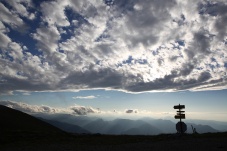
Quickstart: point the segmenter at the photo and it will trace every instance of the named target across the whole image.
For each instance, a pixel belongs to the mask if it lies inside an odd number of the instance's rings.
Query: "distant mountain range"
[[[215,132],[219,132],[219,131],[215,129],[208,125],[203,125],[199,124],[199,125],[192,123],[186,123],[188,128],[187,132],[190,133],[192,133],[193,132],[191,126],[194,126],[192,127],[197,129],[195,130],[199,133],[205,133],[209,132],[214,133]]]
[[[226,140],[226,133],[219,133],[200,135],[196,135],[192,137],[190,135],[186,135],[183,139],[176,139],[182,137],[174,137],[178,135],[141,136],[129,136],[121,135],[123,136],[104,135],[100,136],[98,133],[103,134],[113,134],[117,135],[121,134],[134,135],[154,135],[166,132],[176,133],[174,127],[175,123],[169,120],[165,120],[146,118],[137,120],[121,119],[117,119],[109,121],[98,118],[92,118],[84,116],[77,116],[73,117],[72,115],[63,115],[57,116],[56,114],[45,116],[47,118],[38,118],[16,110],[0,105],[0,149],[1,151],[16,150],[91,150],[149,150],[152,148],[160,150],[170,150],[168,149],[178,150],[184,148],[191,150],[196,149],[200,150],[219,149],[226,148],[225,142]],[[192,124],[199,131],[204,130],[200,132],[215,132],[216,130],[209,126]],[[90,133],[87,135],[75,135],[79,133]],[[197,144],[195,149],[193,145],[196,139]],[[73,124],[67,123],[69,118]],[[62,121],[57,121],[53,119],[62,119]],[[65,132],[76,133],[72,135]],[[208,136],[209,138],[209,144],[207,145]],[[94,135],[89,135],[92,133],[97,133]],[[160,124],[162,126],[154,126]],[[74,124],[78,123],[78,125]]]
[[[121,135],[125,134],[126,135],[150,135],[165,134],[176,133],[176,123],[170,120],[164,119],[142,118],[137,120],[123,119],[106,120],[99,118],[95,117],[81,116],[76,116],[65,114],[61,115],[45,116],[46,120],[45,121],[67,132],[76,133],[94,133],[92,134],[98,133],[102,134]],[[216,129],[207,124],[198,124],[192,123],[189,121],[190,122],[186,122],[187,128],[187,133],[192,133],[192,129],[191,126],[196,129],[197,133],[218,132],[222,130]],[[226,124],[226,129],[227,127],[227,122]],[[216,126],[218,125],[217,123]]]
[[[1,112],[0,117],[1,121],[0,128],[0,132],[9,132],[14,133],[18,131],[23,132],[28,132],[28,131],[45,134],[46,133],[51,134],[55,133],[59,133],[63,134],[62,130],[66,132],[80,134],[95,134],[100,133],[100,134],[123,135],[151,135],[176,133],[175,123],[172,120],[162,119],[142,118],[137,120],[123,119],[106,120],[99,118],[95,117],[81,116],[75,116],[68,114],[38,114],[31,116],[27,114],[4,106],[0,106],[0,110]],[[186,122],[187,126],[187,133],[192,133],[191,125],[195,128],[198,133],[216,132],[223,131],[224,125],[226,127],[225,132],[227,128],[227,123],[223,122],[220,123],[212,121],[210,123],[217,127],[210,126],[208,121],[202,121],[203,124],[198,124],[199,122],[197,119],[196,124],[189,120]],[[220,130],[215,127],[223,128]]]
[[[70,133],[87,134],[92,133],[79,126],[63,122],[56,121],[52,120],[42,119],[44,118],[38,118],[41,120],[54,126],[66,132]]]

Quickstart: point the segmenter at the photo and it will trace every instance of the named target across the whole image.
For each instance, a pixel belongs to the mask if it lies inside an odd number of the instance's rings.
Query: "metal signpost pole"
[[[183,134],[182,126],[181,117],[180,115],[180,124],[181,130],[181,134]],[[179,112],[181,115],[181,110],[180,105],[179,103]]]

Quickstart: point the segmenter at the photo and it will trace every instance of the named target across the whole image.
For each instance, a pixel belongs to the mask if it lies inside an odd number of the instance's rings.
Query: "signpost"
[[[181,110],[184,109],[185,109],[185,105],[182,105],[178,104],[180,105],[176,105],[172,108],[177,109],[178,109],[177,114],[176,116],[175,114],[175,119],[180,119],[180,121],[176,124],[176,128],[177,132],[182,134],[187,130],[187,126],[184,122],[183,123],[181,119],[185,119],[185,114],[184,113],[186,112]]]
[[[184,119],[185,119],[185,114],[177,114],[176,116],[175,114],[175,119],[181,119],[179,120]]]
[[[181,104],[174,106],[174,109],[185,109],[185,105],[179,105]]]
[[[176,128],[178,132],[183,132],[184,133],[187,129],[187,125],[183,122],[179,122],[176,124]]]

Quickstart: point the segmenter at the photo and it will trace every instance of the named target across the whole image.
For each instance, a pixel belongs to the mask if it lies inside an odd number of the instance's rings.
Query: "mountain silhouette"
[[[102,120],[104,119],[98,119],[94,121],[92,121],[83,127],[85,129],[93,133],[99,133],[106,134],[110,126],[110,123],[107,121]]]
[[[163,132],[159,129],[149,124],[144,121],[140,120],[121,119],[116,119],[112,121],[105,121],[103,119],[99,119],[92,121],[83,127],[84,128],[89,131],[93,133],[109,134],[114,135],[120,135],[124,134],[131,135],[156,135],[161,133]]]
[[[209,132],[214,133],[219,132],[219,131],[215,129],[208,125],[203,125],[199,124],[199,125],[191,123],[186,123],[187,125],[187,131],[188,133],[192,133],[192,131],[191,124],[195,129],[196,127],[196,131],[199,133],[205,133]]]
[[[73,132],[80,133],[80,128],[81,128],[86,131],[88,131],[92,133],[111,134],[116,135],[121,135],[121,134],[126,132],[131,129],[136,128],[133,130],[137,130],[136,129],[144,124],[148,124],[153,127],[150,129],[155,128],[159,130],[156,130],[162,134],[165,134],[176,133],[176,126],[177,120],[171,120],[171,118],[165,119],[156,119],[148,117],[144,117],[136,120],[128,119],[119,119],[121,118],[115,119],[103,118],[92,116],[77,116],[69,114],[33,114],[34,116],[53,121],[61,122],[61,127],[59,125],[59,128],[67,128],[63,130],[67,131],[66,129],[71,129],[70,132]],[[191,126],[192,124],[196,128],[199,133],[216,132],[222,132],[227,131],[227,122],[223,122],[204,120],[192,120],[188,119],[184,121],[187,125],[187,133],[192,133]],[[76,126],[80,126],[79,127],[75,128]],[[85,133],[87,132],[83,132],[81,133]],[[53,124],[54,126],[54,123],[50,123]],[[71,126],[67,125],[70,124]],[[63,124],[65,123],[66,125]],[[59,124],[55,125],[56,126]]]
[[[140,119],[142,120],[159,129],[163,132],[161,133],[172,133],[176,132],[176,124],[171,121],[171,120],[156,119],[146,118],[142,118],[144,119]]]
[[[1,136],[0,138],[0,142],[4,142],[17,140],[26,139],[45,138],[55,136],[64,136],[67,134],[66,133],[59,129],[51,125],[32,116],[17,110],[12,109],[8,107],[0,105],[0,118],[1,122],[0,127],[0,132]]]
[[[148,117],[141,118],[136,120],[128,119],[107,119],[109,118],[104,119],[96,117],[82,116],[76,116],[68,114],[55,114],[53,115],[49,115],[39,116],[45,119],[57,121],[61,122],[66,123],[66,126],[62,126],[64,127],[68,127],[67,123],[70,124],[78,126],[83,129],[92,133],[108,134],[119,135],[123,134],[127,132],[130,136],[131,134],[131,130],[135,131],[137,130],[141,132],[141,133],[134,132],[140,135],[146,134],[140,130],[138,128],[145,124],[149,124],[150,128],[153,129],[157,129],[158,134],[167,134],[176,133],[176,123],[179,122],[175,120],[175,121],[168,119],[156,119]],[[226,131],[227,123],[225,122],[206,121],[204,120],[188,120],[188,118],[185,122],[187,125],[187,133],[192,133],[191,126],[192,124],[196,128],[198,133],[217,132]],[[76,128],[72,128],[72,130],[75,129]]]
[[[63,122],[56,121],[52,120],[48,120],[40,118],[42,119],[40,120],[44,120],[43,121],[48,123],[66,132],[73,133],[82,134],[86,133],[87,134],[92,133],[88,131],[81,127],[76,125]]]
[[[161,131],[147,123],[141,120],[137,120],[121,119],[116,119],[111,122],[112,126],[109,128],[108,133],[109,134],[127,134],[131,135],[134,134],[129,131],[132,130],[136,130],[138,131],[134,133],[136,134],[141,135],[145,134],[146,135],[149,133],[143,132],[146,130],[141,127],[149,127],[151,131],[156,131],[157,129],[157,132],[161,132]],[[154,132],[153,134],[159,134]]]
[[[217,130],[222,132],[226,132],[227,130],[227,122],[220,121],[208,120],[191,119],[190,121],[190,119],[186,121],[188,121],[188,123],[192,123],[198,125],[208,125]]]
[[[142,125],[138,127],[129,129],[126,131],[122,132],[122,134],[133,135],[157,135],[163,132],[159,129],[150,125],[150,124],[145,123],[145,124]]]
[[[39,118],[45,119],[53,121],[57,121],[70,124],[76,125],[82,127],[95,120],[99,118],[91,117],[93,118],[86,116],[75,116],[75,115],[58,113],[54,114],[36,113],[37,114],[32,114],[35,116]]]

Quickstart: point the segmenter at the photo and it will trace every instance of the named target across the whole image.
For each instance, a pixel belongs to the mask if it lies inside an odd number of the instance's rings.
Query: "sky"
[[[49,114],[56,113],[67,113],[79,116],[117,116],[140,117],[144,116],[161,118],[174,116],[175,112],[173,106],[180,103],[186,106],[186,118],[195,118],[227,121],[227,29],[227,0],[192,0],[188,1],[176,0],[78,0],[0,0],[0,104],[31,113],[41,112]]]

